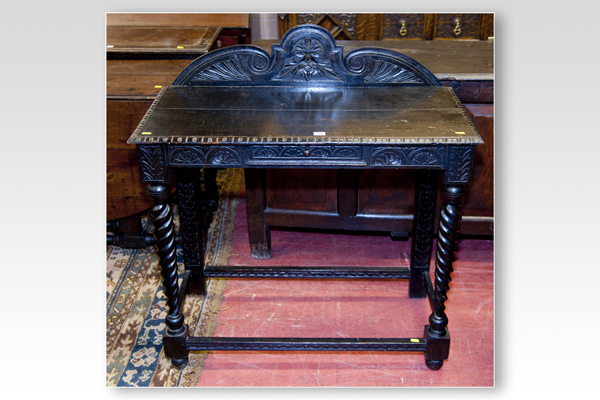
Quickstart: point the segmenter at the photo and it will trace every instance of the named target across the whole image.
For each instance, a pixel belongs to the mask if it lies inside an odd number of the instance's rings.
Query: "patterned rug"
[[[153,387],[194,386],[203,370],[204,361],[208,352],[191,352],[188,364],[183,368],[173,368],[163,354],[162,337],[165,328],[164,319],[167,314],[166,299],[161,281],[158,259],[153,246],[143,249],[125,249],[108,245],[107,252],[106,302],[106,363],[106,386]],[[217,181],[220,197],[219,209],[214,216],[207,240],[206,265],[227,265],[231,252],[233,227],[237,210],[239,190],[243,179],[243,169],[225,169],[218,172]],[[185,320],[194,336],[212,336],[225,284],[225,279],[209,279],[207,283],[208,296],[187,296],[183,309]],[[183,275],[182,250],[177,247],[180,281]],[[173,206],[175,229],[179,229],[177,207]],[[144,227],[151,231],[151,226],[146,214],[143,218]]]

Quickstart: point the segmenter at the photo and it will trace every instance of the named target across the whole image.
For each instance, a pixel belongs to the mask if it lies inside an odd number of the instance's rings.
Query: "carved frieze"
[[[302,158],[313,157],[328,158],[351,159],[360,159],[361,152],[359,147],[345,146],[263,146],[257,146],[250,149],[250,157],[254,159],[285,158]]]
[[[437,167],[442,167],[444,163],[442,153],[439,149],[430,147],[426,147],[422,148],[374,148],[371,158],[371,166],[414,166]]]
[[[174,146],[169,148],[168,160],[170,166],[190,166],[213,165],[223,165],[232,166],[241,165],[241,158],[236,149],[231,147],[211,146],[202,147],[198,146]]]

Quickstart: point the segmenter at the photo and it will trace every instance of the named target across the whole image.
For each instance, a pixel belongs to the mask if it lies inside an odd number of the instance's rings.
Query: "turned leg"
[[[200,172],[198,169],[176,168],[175,171],[179,203],[179,212],[181,228],[181,240],[185,269],[191,272],[190,280],[187,289],[189,294],[206,295],[206,281],[204,275],[204,241],[203,236],[204,226],[203,197],[200,191]]]
[[[437,193],[437,184],[438,172],[431,170],[426,170],[417,172],[417,179],[415,197],[412,246],[410,270],[411,274],[409,282],[409,298],[424,298],[427,294],[424,275],[429,273],[429,267],[430,263],[433,239],[433,232],[435,216],[435,209]]]
[[[247,207],[249,238],[252,257],[259,259],[268,259],[271,255],[271,244],[270,227],[265,223],[264,216],[264,212],[266,208],[266,171],[263,169],[252,169],[246,168],[245,173]]]
[[[425,334],[428,340],[425,355],[426,365],[433,370],[438,370],[443,366],[443,359],[447,359],[449,353],[450,339],[447,328],[448,319],[445,313],[445,303],[453,269],[454,255],[457,249],[459,223],[462,217],[459,212],[459,203],[464,194],[465,190],[463,186],[454,186],[446,185],[443,189],[444,204],[441,209],[440,215],[436,256],[436,263],[434,297],[432,301],[433,311],[429,318],[429,325],[425,327]]]
[[[188,355],[185,344],[186,332],[180,301],[175,246],[175,235],[174,231],[172,213],[167,201],[170,189],[167,184],[155,185],[150,184],[148,188],[148,193],[155,205],[152,209],[151,213],[155,230],[156,244],[163,283],[167,300],[168,314],[165,320],[166,328],[163,340],[165,355],[171,359],[173,365],[182,365],[187,361]]]

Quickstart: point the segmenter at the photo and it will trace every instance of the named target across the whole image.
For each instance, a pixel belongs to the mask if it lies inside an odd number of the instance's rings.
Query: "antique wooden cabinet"
[[[107,26],[150,26],[163,27],[184,26],[188,27],[201,26],[222,27],[221,31],[215,42],[217,48],[230,46],[237,44],[250,44],[252,40],[249,14],[245,13],[236,13],[226,14],[212,13],[208,14],[204,13],[168,13],[164,14],[158,13],[108,13],[106,19]]]
[[[280,37],[293,26],[305,24],[314,24],[326,28],[338,40],[404,40],[475,39],[486,40],[493,35],[493,14],[489,13],[477,14],[414,14],[398,13],[376,14],[346,13],[304,13],[300,14],[278,14],[278,28]]]
[[[414,203],[415,171],[397,170],[293,170],[265,170],[261,178],[265,193],[266,208],[260,221],[255,220],[250,222],[251,237],[261,237],[271,227],[334,229],[388,232],[395,238],[406,238],[411,234]],[[493,43],[489,41],[337,41],[349,51],[361,47],[377,47],[393,50],[410,56],[434,73],[443,86],[452,87],[486,143],[477,147],[475,152],[473,177],[470,189],[463,201],[463,218],[461,234],[488,237],[493,235],[494,196],[493,171],[493,144],[494,140],[493,119],[494,112],[493,97]],[[274,41],[260,40],[253,43],[269,52]],[[248,209],[261,208],[250,197],[248,201]],[[253,255],[260,257],[262,252],[256,251]],[[438,195],[438,205],[442,201]]]
[[[141,232],[141,225],[137,214],[151,207],[153,203],[147,198],[145,185],[141,184],[134,146],[125,143],[162,88],[170,85],[184,68],[195,58],[217,47],[226,47],[233,44],[248,43],[251,39],[248,14],[139,14],[109,13],[106,18],[107,26],[107,59],[106,63],[107,103],[107,218],[112,234],[107,238],[123,247],[141,247],[148,242],[138,236]]]

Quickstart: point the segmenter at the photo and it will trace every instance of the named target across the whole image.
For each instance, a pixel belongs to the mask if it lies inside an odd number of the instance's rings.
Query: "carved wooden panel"
[[[305,24],[313,24],[321,26],[329,30],[336,40],[400,40],[411,39],[415,40],[452,39],[478,39],[485,40],[494,35],[494,17],[493,13],[473,14],[419,14],[405,13],[365,14],[361,13],[350,14],[303,13],[305,14],[278,14],[278,30],[280,39],[290,29],[295,26]]]
[[[436,39],[479,39],[480,14],[437,14],[434,37]]]
[[[425,24],[425,14],[382,14],[382,25],[381,40],[392,39],[422,39],[426,37]]]
[[[170,170],[167,166],[165,161],[164,148],[163,146],[155,145],[151,145],[147,146],[138,146],[137,150],[138,154],[140,172],[142,177],[142,182],[147,183],[168,183],[170,176]]]
[[[357,14],[350,14],[348,13],[338,14],[303,13],[305,14],[297,14],[297,25],[308,24],[312,24],[321,26],[329,30],[333,37],[339,40],[357,40]]]

